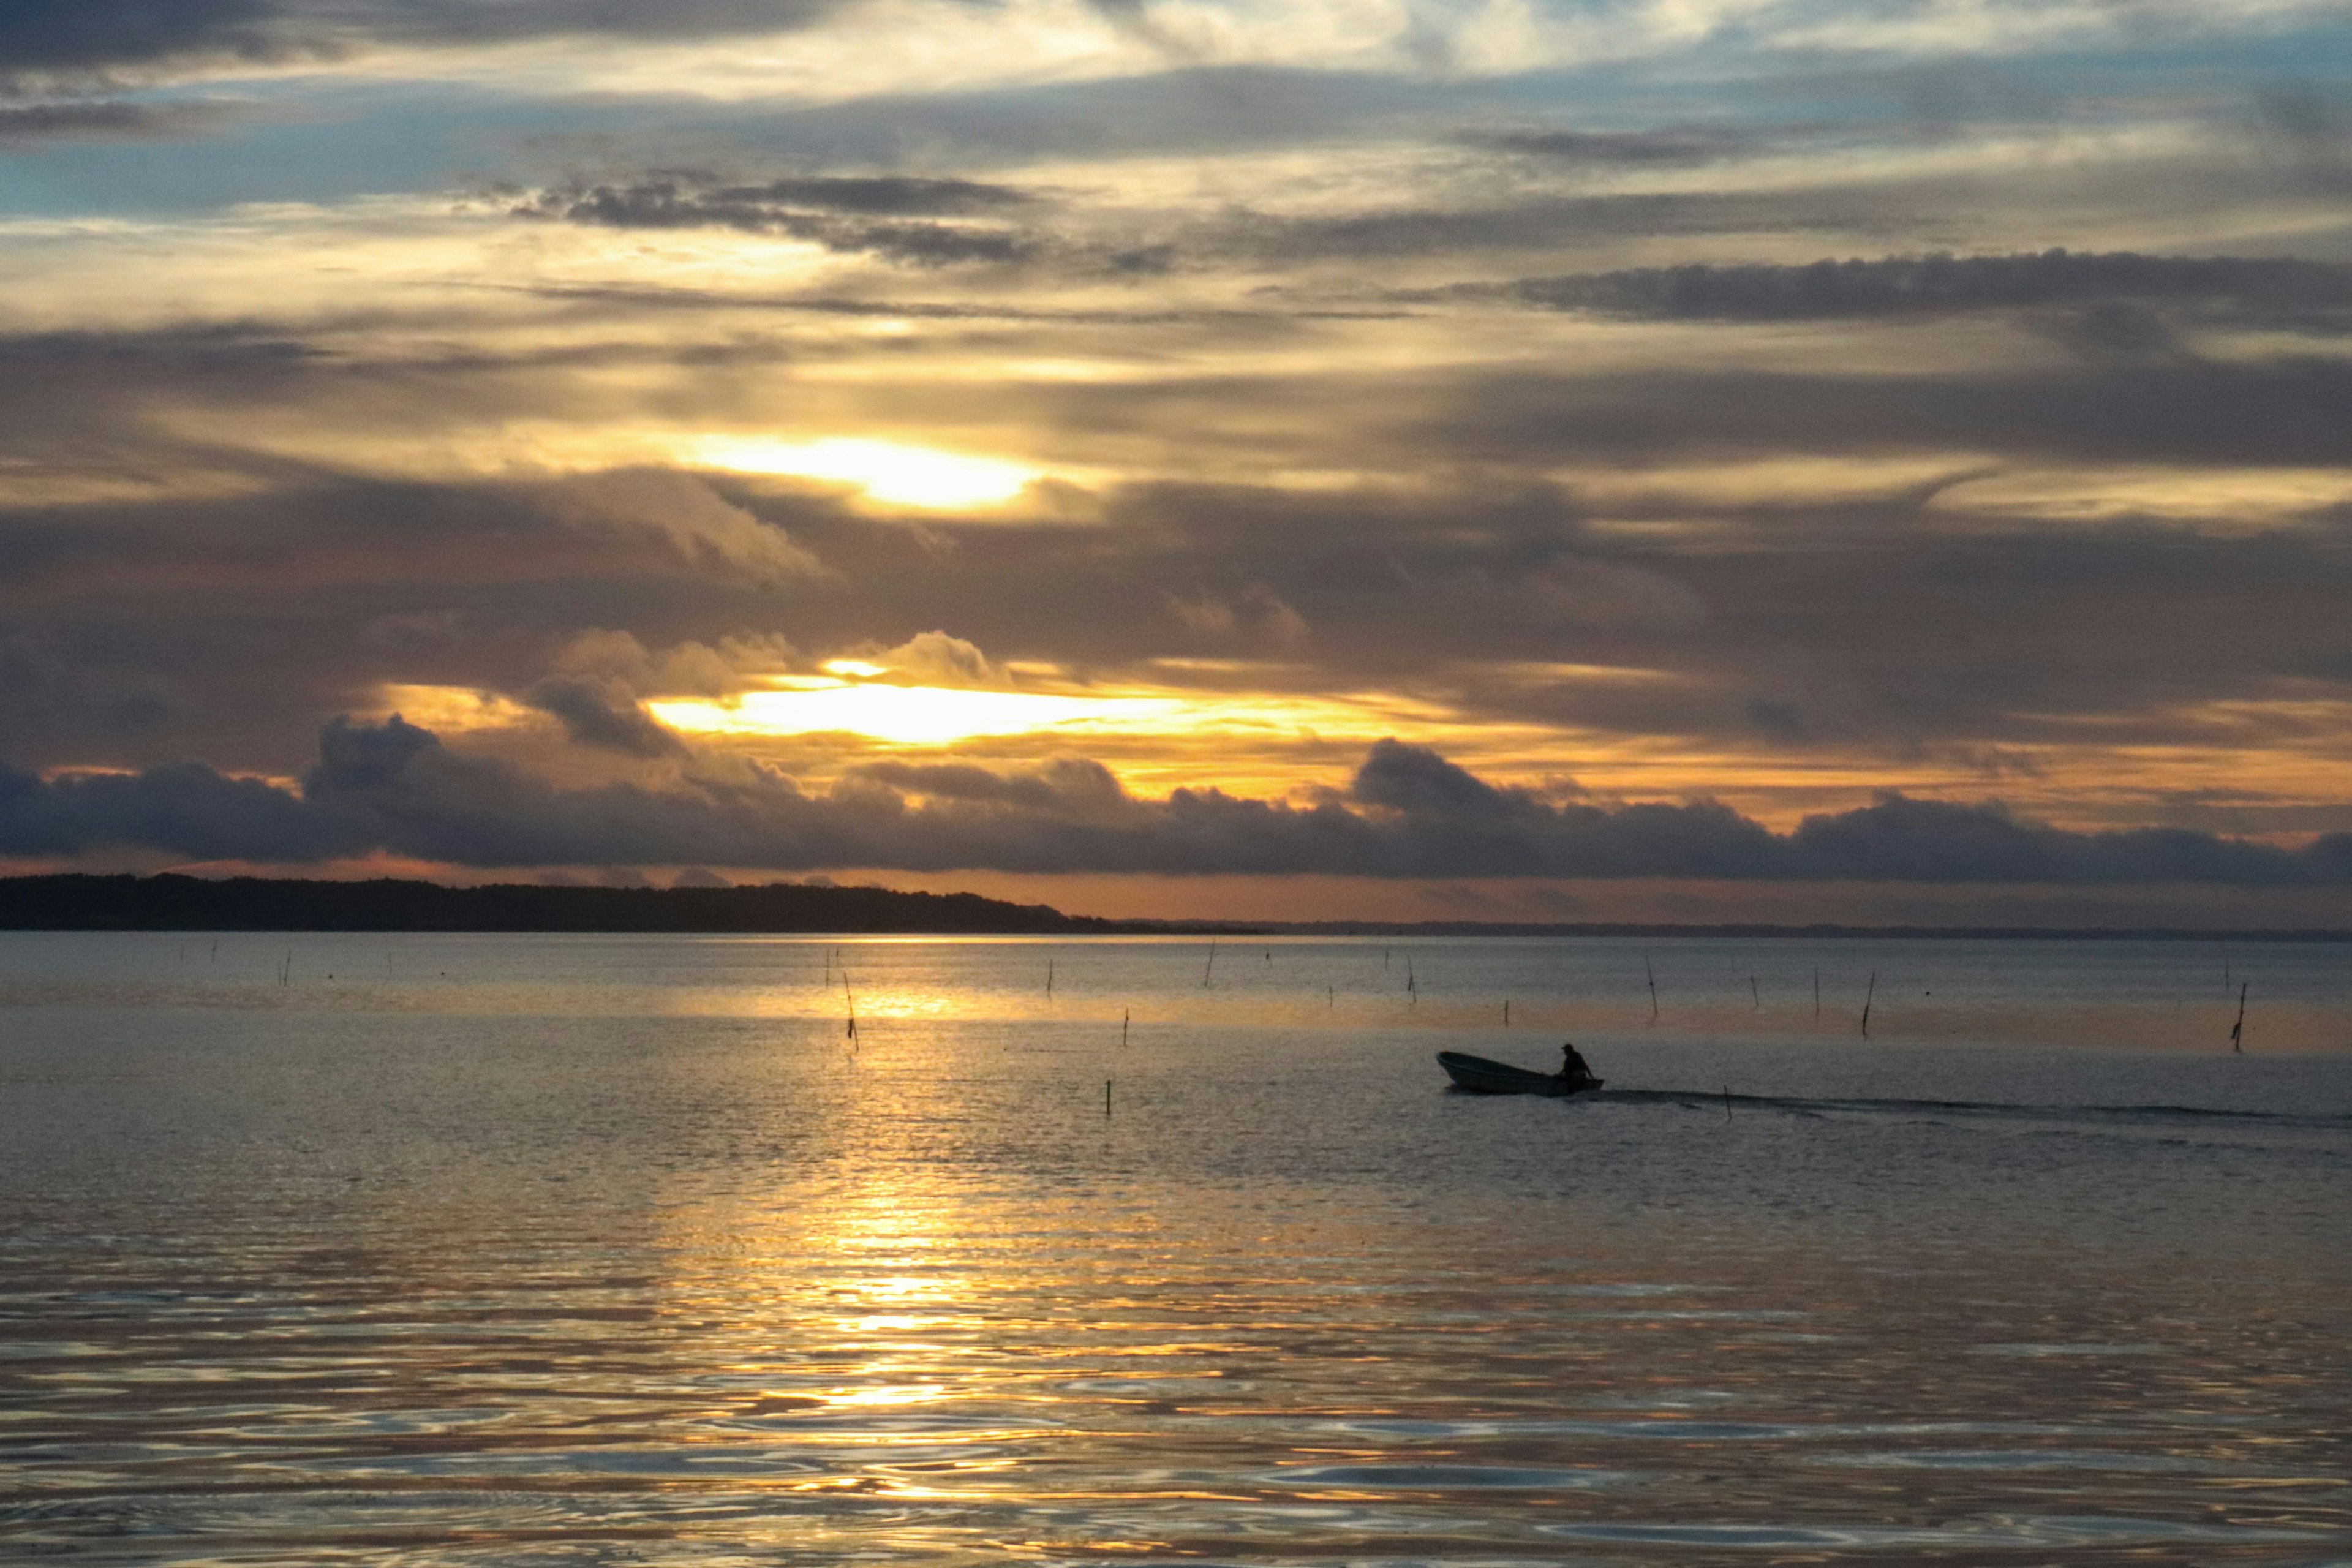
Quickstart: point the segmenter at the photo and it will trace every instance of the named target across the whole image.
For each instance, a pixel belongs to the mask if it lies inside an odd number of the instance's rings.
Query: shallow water
[[[259,937],[0,936],[0,1560],[130,1563],[670,1563],[1160,1560],[1227,1563],[2352,1563],[2352,955],[2341,947],[2054,943],[1260,942],[831,942],[633,938]],[[1445,1093],[1430,1054],[1456,1047],[1549,1068],[1570,1027],[1610,1089],[1569,1102]],[[2250,987],[2244,1056],[2227,1050],[2239,982]]]

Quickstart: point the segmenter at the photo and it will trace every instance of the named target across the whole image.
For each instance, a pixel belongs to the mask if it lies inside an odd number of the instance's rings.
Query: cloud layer
[[[1345,795],[1307,807],[1185,789],[1160,801],[1131,798],[1100,765],[1071,758],[1018,775],[964,765],[874,764],[820,796],[772,772],[647,786],[556,787],[495,761],[467,757],[396,716],[378,726],[337,720],[320,734],[319,760],[296,790],[223,775],[198,764],[49,780],[0,773],[0,855],[68,856],[100,848],[148,848],[197,859],[326,860],[380,852],[473,868],[712,865],[784,871],[852,868],[1039,873],[1288,874],[1390,878],[1691,879],[2089,885],[2189,882],[2242,888],[2352,884],[2352,835],[2325,836],[2298,851],[2176,829],[2078,834],[2021,819],[2000,808],[1890,797],[1866,808],[1812,816],[1781,836],[1718,805],[1553,805],[1523,790],[1497,789],[1428,750],[1386,740],[1373,745]]]
[[[2329,836],[2352,832],[2352,31],[2336,8],[1989,5],[1351,8],[1307,0],[824,4],[216,0],[162,7],[38,3],[0,21],[0,718],[16,856],[524,866],[640,864],[1430,879],[1605,876],[1699,883],[2235,888],[2249,900],[2334,885]]]

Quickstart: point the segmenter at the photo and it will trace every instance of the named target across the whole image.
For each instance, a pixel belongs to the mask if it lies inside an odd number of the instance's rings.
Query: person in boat
[[[1563,1042],[1563,1062],[1558,1076],[1561,1080],[1571,1083],[1594,1081],[1596,1078],[1588,1062],[1580,1055],[1571,1042]]]

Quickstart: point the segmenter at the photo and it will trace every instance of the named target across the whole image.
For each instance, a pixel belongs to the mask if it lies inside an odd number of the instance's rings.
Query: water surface
[[[2346,1215],[2352,1189],[2352,985],[2342,947],[2135,943],[1294,942],[884,942],[23,933],[0,943],[0,1559],[137,1563],[765,1563],[1179,1561],[1219,1563],[2339,1563],[2352,1560]],[[1610,1089],[1570,1102],[1447,1094],[1430,1055],[1455,1047],[1549,1068],[1570,1028]],[[2251,992],[2243,1056],[2228,1050],[2240,984]]]

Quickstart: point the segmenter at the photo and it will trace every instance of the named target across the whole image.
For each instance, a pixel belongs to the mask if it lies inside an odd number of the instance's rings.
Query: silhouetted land
[[[206,879],[171,874],[146,877],[66,875],[0,879],[0,930],[531,931],[904,934],[1435,936],[2032,939],[2352,942],[2352,930],[2222,930],[1722,924],[1153,921],[1071,916],[1045,905],[1020,905],[968,893],[940,894],[788,883],[728,888],[612,888],[510,884],[462,888],[410,880],[336,881],[269,879]]]
[[[1043,905],[1019,905],[966,893],[943,895],[870,888],[781,884],[729,888],[605,888],[516,884],[460,888],[412,880],[331,881],[266,879],[206,879],[169,874],[152,877],[64,875],[0,879],[0,930],[586,931],[1094,934],[1141,929],[1132,924],[1067,915]]]

